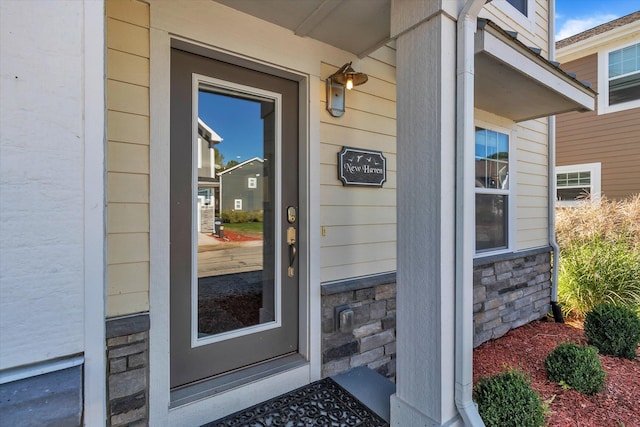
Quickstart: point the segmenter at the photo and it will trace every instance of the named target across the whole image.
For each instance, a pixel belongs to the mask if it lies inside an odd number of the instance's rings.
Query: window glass
[[[476,251],[483,251],[508,247],[507,240],[508,196],[504,195],[480,194],[476,194]]]
[[[584,199],[592,193],[591,188],[591,171],[575,171],[577,172],[559,173],[557,175],[557,199],[563,201]]]
[[[483,129],[476,129],[476,136],[475,160],[476,166],[476,187],[481,188],[491,188],[508,189],[509,162],[508,141],[508,136],[504,134],[489,130]]]
[[[528,0],[508,0],[506,1],[523,14],[523,15],[528,16],[527,3]]]
[[[610,52],[608,56],[609,62],[608,68],[609,80],[609,105],[613,105],[640,99],[640,43],[633,45]]]
[[[475,142],[475,176],[476,198],[476,252],[508,248],[508,222],[509,182],[509,135],[487,129],[477,128]]]

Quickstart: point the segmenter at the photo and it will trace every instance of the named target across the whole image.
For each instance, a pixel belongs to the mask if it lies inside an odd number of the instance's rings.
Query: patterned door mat
[[[319,426],[326,427],[385,427],[390,425],[366,407],[348,392],[330,378],[326,378],[295,390],[203,426],[201,427],[259,427],[268,426],[301,427]]]

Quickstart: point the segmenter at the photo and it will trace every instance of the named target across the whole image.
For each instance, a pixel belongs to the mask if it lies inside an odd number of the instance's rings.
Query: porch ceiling
[[[552,63],[542,58],[539,54],[517,40],[514,34],[508,33],[488,20],[479,20],[475,40],[475,107],[511,119],[517,122],[552,115],[569,111],[589,111],[594,109],[596,93]]]
[[[299,36],[312,38],[332,45],[362,57],[389,41],[390,37],[390,0],[267,0],[213,0],[229,7],[289,29]]]
[[[519,41],[514,34],[506,31],[486,19],[479,19],[475,40],[475,107],[511,119],[517,122],[572,111],[589,111],[595,108],[595,92]],[[312,38],[342,49],[362,57],[371,52],[390,40],[390,0],[213,0],[229,7],[291,30],[298,36]]]

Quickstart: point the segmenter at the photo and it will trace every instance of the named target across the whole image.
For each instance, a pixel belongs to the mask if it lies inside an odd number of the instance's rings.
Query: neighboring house
[[[264,209],[262,198],[263,193],[264,161],[257,157],[238,164],[219,173],[221,201],[221,211],[229,210],[251,212],[260,211]]]
[[[198,125],[197,165],[198,189],[198,205],[197,209],[198,215],[197,223],[199,232],[203,231],[210,231],[214,229],[214,223],[216,215],[220,208],[219,193],[220,195],[220,185],[216,175],[216,170],[222,166],[215,164],[215,146],[224,140],[199,117],[197,121]]]
[[[595,93],[553,65],[553,0],[471,0],[271,1],[201,0],[181,1],[95,0],[31,2],[0,1],[1,136],[0,271],[0,397],[0,410],[4,424],[110,425],[197,426],[325,377],[364,365],[397,382],[390,403],[392,426],[481,424],[472,399],[472,347],[547,314],[554,295],[550,262],[553,206],[549,115],[594,109]],[[195,210],[200,186],[196,137],[200,90],[226,102],[251,106],[262,121],[264,184],[264,239],[245,249],[263,268],[243,283],[263,299],[247,298],[240,311],[257,305],[260,314],[246,320],[230,319],[229,310],[206,311],[234,322],[212,324],[203,315],[207,287],[195,270],[200,264]],[[338,176],[338,155],[347,146],[386,158],[382,187],[343,185]],[[356,76],[344,74],[327,84],[328,78],[347,63],[369,76],[366,83],[348,92],[341,86]],[[240,124],[244,113],[232,111]]]
[[[556,165],[558,205],[572,205],[587,194],[596,199],[603,195],[611,199],[621,199],[640,192],[640,111],[640,10],[557,42],[557,60],[562,63],[562,70],[575,73],[578,79],[591,82],[598,95],[597,110],[585,114],[567,113],[556,117]]]

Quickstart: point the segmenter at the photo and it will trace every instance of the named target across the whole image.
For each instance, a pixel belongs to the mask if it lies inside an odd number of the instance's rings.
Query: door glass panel
[[[201,195],[194,203],[194,220],[198,222],[196,244],[194,292],[192,311],[195,347],[275,327],[279,325],[279,282],[276,278],[275,221],[280,214],[275,207],[278,195],[275,190],[278,176],[273,163],[278,143],[278,98],[243,87],[221,87],[208,82],[197,82],[197,161],[197,195]]]

